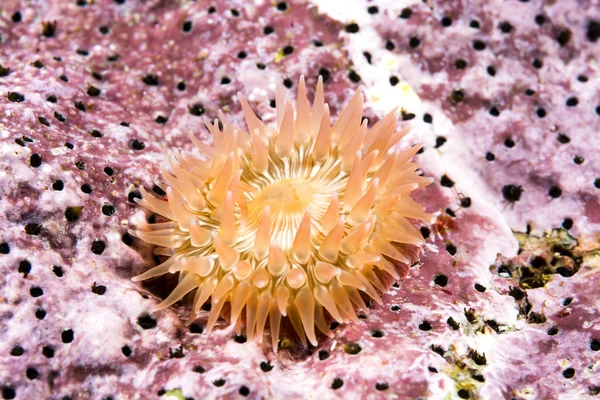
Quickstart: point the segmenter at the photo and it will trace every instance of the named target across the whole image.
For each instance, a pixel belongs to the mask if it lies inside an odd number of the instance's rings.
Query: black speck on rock
[[[600,38],[600,22],[598,21],[592,20],[588,23],[586,35],[588,40],[594,43]]]
[[[450,188],[454,186],[455,182],[446,175],[443,175],[440,180],[440,183],[442,186]]]
[[[42,224],[30,223],[25,226],[25,231],[26,233],[31,235],[36,236],[40,234],[42,229]]]
[[[25,101],[25,97],[23,94],[16,92],[8,92],[7,95],[8,100],[12,102],[21,102]]]
[[[344,352],[349,353],[347,354],[355,355],[361,352],[362,348],[361,347],[358,343],[354,342],[351,342],[344,344],[343,347]]]
[[[137,320],[138,325],[140,325],[143,329],[147,329],[146,330],[155,328],[157,325],[157,321],[147,313],[144,313],[139,316]]]
[[[343,386],[344,382],[341,378],[335,378],[332,383],[331,386],[331,388],[335,390],[340,388]]]
[[[61,339],[63,343],[69,343],[73,342],[74,338],[74,333],[72,329],[66,329],[68,330],[63,330],[61,334]]]
[[[27,260],[21,260],[19,264],[18,271],[19,273],[24,275],[24,277],[28,277],[27,276],[31,271],[31,263]]]
[[[101,255],[104,251],[106,249],[106,245],[104,241],[100,240],[94,240],[92,244],[91,249],[94,254]]]
[[[202,104],[198,103],[196,103],[192,105],[188,105],[188,110],[191,115],[196,116],[202,116],[205,112],[205,110]]]
[[[49,22],[51,21],[44,21],[46,22],[42,22],[42,35],[48,38],[53,37],[55,36],[57,23],[56,21]]]
[[[159,80],[157,75],[151,74],[146,74],[142,79],[142,80],[146,85],[151,86],[158,86],[159,84]]]
[[[98,88],[94,86],[89,86],[87,90],[87,94],[92,97],[97,97],[101,94],[101,90]]]
[[[67,207],[64,214],[66,219],[70,222],[74,222],[78,220],[82,212],[83,208],[83,206],[77,206],[73,207]]]
[[[0,243],[0,254],[9,254],[10,252],[10,247],[8,243],[4,242],[2,243]]]
[[[269,372],[274,368],[270,361],[263,361],[260,363],[260,367],[263,372]]]
[[[512,184],[508,185],[506,185],[502,188],[502,192],[504,199],[512,203],[520,200],[523,190],[521,186],[517,186]]]
[[[91,291],[95,294],[100,295],[104,295],[106,292],[106,286],[102,285],[96,285],[96,282],[94,282],[92,286]]]

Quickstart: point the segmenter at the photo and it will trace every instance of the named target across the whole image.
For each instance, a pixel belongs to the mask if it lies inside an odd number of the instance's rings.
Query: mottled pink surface
[[[244,2],[131,1],[4,1],[0,7],[0,186],[0,386],[3,398],[144,399],[179,393],[185,398],[455,398],[576,399],[599,394],[598,362],[597,267],[598,204],[600,102],[598,65],[600,5],[597,1],[462,1],[417,3],[353,2],[339,6],[352,17],[337,19],[324,4],[289,2],[283,11],[267,1],[258,7]],[[217,109],[224,109],[230,119],[242,123],[236,91],[243,91],[266,122],[273,122],[274,83],[290,79],[292,96],[301,73],[312,88],[319,73],[328,77],[324,88],[334,116],[362,78],[366,90],[394,76],[410,84],[425,103],[409,123],[427,146],[419,160],[436,182],[417,198],[431,212],[440,211],[437,221],[422,231],[429,237],[419,264],[357,323],[336,327],[334,339],[323,339],[317,348],[303,349],[290,336],[275,355],[267,345],[245,342],[223,320],[210,335],[200,334],[206,315],[190,328],[184,326],[185,306],[151,314],[150,310],[168,290],[167,280],[145,288],[129,279],[154,263],[147,246],[125,234],[129,225],[145,214],[127,198],[141,185],[151,190],[169,147],[190,148],[187,131],[206,137],[200,117],[216,118]],[[523,187],[519,201],[509,202],[502,195],[506,184]],[[53,37],[42,35],[44,20],[57,22]],[[368,97],[365,113],[371,120],[381,116]],[[556,36],[569,29],[570,39],[561,46]],[[511,231],[526,232],[518,235],[521,252],[515,259],[517,243]],[[498,27],[507,20],[514,27],[506,34]],[[548,196],[553,185],[562,189],[558,198]],[[476,38],[487,45],[479,52],[472,47]],[[433,124],[423,123],[424,111],[433,115]],[[559,132],[571,139],[567,144],[557,140]],[[532,67],[533,57],[542,60],[542,68]],[[456,69],[458,58],[466,61],[465,69]],[[420,38],[416,48],[408,43],[412,36]],[[544,119],[536,115],[538,107],[547,110]],[[569,97],[577,97],[577,105],[566,106]],[[446,28],[439,21],[445,16],[452,19]],[[536,15],[545,16],[543,25],[535,24]],[[499,110],[498,118],[489,114],[492,105]],[[554,236],[536,239],[551,228]],[[390,76],[370,70],[385,67]],[[386,65],[388,55],[401,61]],[[356,21],[359,32],[345,26]],[[293,45],[292,54],[279,53]],[[372,66],[364,60],[368,50]]]

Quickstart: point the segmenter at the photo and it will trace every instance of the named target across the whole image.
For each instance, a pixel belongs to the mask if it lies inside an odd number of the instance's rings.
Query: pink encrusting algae
[[[49,0],[41,2],[3,0],[0,9],[0,388],[0,399],[107,399],[338,398],[486,399],[589,398],[600,395],[597,300],[600,224],[599,75],[596,58],[600,41],[599,1],[396,1],[382,0],[335,2],[329,0],[260,2],[224,1]],[[231,193],[236,235],[248,237],[257,229],[250,201],[269,204],[270,219],[290,209],[272,198],[313,200],[312,185],[278,185],[259,198],[250,184],[244,188],[244,157],[251,161],[253,128],[244,123],[245,108],[254,110],[267,130],[265,148],[274,149],[281,123],[282,98],[296,99],[302,74],[311,106],[321,75],[323,104],[328,103],[333,128],[360,85],[368,132],[398,106],[400,127],[411,129],[391,151],[398,155],[416,143],[424,144],[413,157],[424,177],[434,177],[434,183],[409,195],[429,213],[436,213],[434,222],[409,219],[423,239],[423,245],[393,245],[411,262],[396,265],[400,280],[374,266],[385,291],[375,288],[381,304],[356,287],[365,306],[323,311],[330,337],[315,325],[316,344],[303,345],[289,319],[283,316],[275,353],[268,316],[262,333],[246,328],[246,310],[232,323],[230,302],[225,303],[210,332],[206,332],[214,305],[208,300],[194,316],[193,293],[163,310],[154,311],[178,286],[182,270],[133,283],[131,279],[168,260],[170,247],[152,245],[128,232],[152,235],[154,227],[180,224],[138,205],[140,198],[167,207],[182,192],[187,160],[213,165],[190,140],[191,132],[200,148],[217,154],[236,129],[249,135],[237,138],[240,180]],[[273,236],[275,225],[269,226],[269,242],[279,247],[289,265],[295,263],[294,240],[307,209],[303,209],[285,239]],[[315,258],[322,243],[320,231],[323,207],[309,207]],[[195,211],[211,230],[210,241],[223,240],[219,213]],[[212,174],[196,182],[205,196],[216,184]],[[346,231],[349,214],[340,191],[337,199]],[[249,215],[243,220],[242,211],[236,189],[244,193]],[[205,117],[217,134],[216,141],[202,125]],[[340,273],[328,282],[347,288]],[[362,194],[374,184],[371,170]],[[215,211],[214,204],[206,197],[207,210]],[[283,84],[283,96],[277,96],[276,85]],[[296,100],[295,114],[305,113]]]
[[[213,137],[213,148],[190,136],[202,158],[174,151],[169,158],[171,171],[162,168],[168,201],[155,198],[142,188],[143,197],[136,202],[167,220],[147,225],[129,233],[159,247],[153,252],[170,258],[133,279],[137,281],[177,272],[180,276],[178,285],[156,310],[169,307],[190,292],[195,292],[189,323],[193,322],[209,297],[211,309],[206,331],[212,330],[225,304],[230,303],[230,321],[241,335],[241,316],[245,309],[245,331],[249,340],[256,334],[260,343],[267,319],[271,330],[273,350],[277,350],[281,317],[288,317],[303,344],[317,345],[315,327],[326,336],[334,337],[328,325],[328,316],[339,322],[359,321],[353,307],[368,311],[360,292],[381,304],[379,293],[387,291],[377,274],[383,272],[399,280],[398,268],[406,272],[412,262],[405,250],[407,246],[424,244],[422,236],[409,219],[431,221],[433,217],[409,196],[412,191],[429,185],[434,180],[417,174],[418,165],[408,162],[423,146],[414,146],[401,152],[392,150],[408,130],[395,130],[399,112],[394,109],[369,130],[362,117],[363,95],[357,90],[332,127],[328,105],[324,103],[323,80],[319,77],[313,104],[309,106],[304,77],[300,77],[296,106],[285,99],[282,85],[277,90],[277,126],[268,128],[254,113],[243,95],[239,94],[248,131],[229,123],[221,112],[221,121],[205,122]]]

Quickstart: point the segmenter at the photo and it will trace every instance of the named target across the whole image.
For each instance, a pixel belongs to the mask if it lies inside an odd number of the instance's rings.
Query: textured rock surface
[[[420,398],[581,398],[599,393],[598,362],[597,249],[600,175],[597,132],[600,127],[599,71],[595,56],[600,45],[600,4],[596,1],[560,1],[547,6],[537,1],[368,2],[264,3],[256,6],[238,2],[49,1],[36,3],[8,0],[0,8],[0,322],[0,386],[3,398],[149,398],[169,395],[184,398]],[[427,149],[418,158],[435,182],[419,199],[431,211],[441,210],[438,220],[421,231],[430,238],[420,262],[359,324],[337,326],[334,338],[306,351],[291,338],[282,341],[279,353],[237,337],[225,323],[209,336],[201,334],[203,318],[187,329],[185,306],[153,314],[149,312],[166,290],[134,284],[128,279],[154,263],[147,246],[125,234],[129,224],[145,215],[132,201],[139,185],[152,189],[168,147],[189,148],[187,131],[205,135],[201,117],[215,118],[219,107],[233,120],[242,121],[235,92],[244,91],[265,121],[273,121],[274,84],[281,81],[293,91],[301,73],[313,88],[317,74],[326,76],[326,99],[335,111],[359,83],[364,84],[368,106],[365,115],[374,120],[396,105],[405,107],[404,118],[415,130],[402,145],[425,140]]]

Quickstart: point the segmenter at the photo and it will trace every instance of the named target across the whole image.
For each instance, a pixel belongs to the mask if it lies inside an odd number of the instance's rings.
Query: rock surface
[[[137,398],[463,398],[583,398],[600,394],[599,363],[600,338],[597,303],[600,164],[597,134],[600,127],[600,76],[596,57],[600,44],[600,5],[598,1],[568,0],[547,4],[537,1],[438,1],[262,2],[254,6],[241,1],[204,2],[53,0],[38,3],[4,0],[0,12],[0,364],[2,398],[106,399]],[[236,93],[242,90],[266,122],[273,122],[274,83],[283,82],[293,98],[300,73],[312,88],[319,73],[325,78],[326,98],[334,114],[358,85],[363,84],[367,101],[365,116],[374,121],[396,105],[404,106],[403,121],[414,129],[401,145],[425,141],[425,151],[419,155],[425,174],[437,179],[418,199],[431,212],[440,211],[435,223],[421,228],[428,241],[419,263],[357,324],[341,325],[316,348],[301,349],[292,337],[283,340],[276,355],[265,345],[244,341],[224,322],[210,335],[201,334],[205,318],[186,328],[184,306],[155,313],[149,311],[168,292],[156,286],[143,287],[129,279],[154,263],[148,246],[126,234],[129,225],[145,215],[133,201],[140,185],[158,192],[158,169],[170,147],[189,149],[188,131],[208,140],[201,117],[213,119],[222,108],[231,120],[243,122]]]

